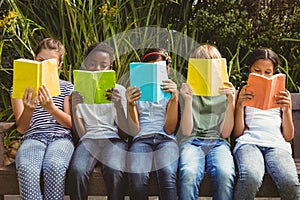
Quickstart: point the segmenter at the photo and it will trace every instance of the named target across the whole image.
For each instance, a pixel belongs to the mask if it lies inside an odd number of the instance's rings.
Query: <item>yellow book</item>
[[[225,58],[215,59],[202,59],[190,58],[188,63],[188,67],[187,82],[192,89],[194,95],[201,96],[215,96],[220,95],[219,88],[224,86],[224,81],[229,81],[227,70],[226,60]]]
[[[41,85],[46,85],[49,90],[52,97],[60,95],[60,89],[58,72],[57,61],[56,59],[52,59],[46,60],[41,62],[27,59],[21,59],[14,60],[13,84],[13,89],[12,98],[21,99],[23,98],[24,92],[26,88],[33,88],[35,93]]]

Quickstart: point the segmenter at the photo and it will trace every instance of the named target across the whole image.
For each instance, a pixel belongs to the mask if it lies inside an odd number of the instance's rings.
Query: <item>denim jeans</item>
[[[177,142],[175,140],[163,135],[159,134],[155,134],[150,136],[143,136],[134,140],[129,150],[127,162],[128,164],[128,175],[130,191],[130,196],[131,200],[144,200],[148,199],[148,187],[149,175],[151,171],[154,171],[157,179],[159,190],[159,196],[160,200],[177,200],[177,177],[178,159],[178,155],[179,151]]]
[[[88,200],[88,186],[89,178],[94,169],[96,164],[100,164],[101,170],[104,178],[108,193],[108,200],[120,200],[124,199],[124,195],[126,185],[125,182],[125,163],[127,148],[127,143],[120,139],[117,138],[113,139],[89,140],[84,140],[87,142],[80,142],[75,151],[71,161],[70,166],[68,173],[68,184],[70,192],[70,198],[73,200]]]
[[[181,200],[198,200],[199,186],[204,176],[205,170],[212,179],[213,189],[213,200],[231,200],[233,191],[235,173],[234,162],[229,146],[227,142],[221,139],[217,140],[203,140],[196,138],[183,143],[180,147],[179,170],[179,194]]]
[[[24,139],[17,153],[16,160],[16,167],[18,176],[20,195],[21,199],[31,200],[62,200],[65,193],[64,191],[65,187],[65,179],[66,173],[72,154],[74,150],[74,146],[70,136],[62,134],[53,134],[50,133],[46,134],[42,134],[36,137],[32,136]],[[42,194],[40,186],[40,176],[42,173],[44,182],[44,196],[42,199]]]
[[[258,147],[260,146],[249,144],[245,144],[238,148],[234,155],[235,157],[239,172],[239,178],[235,190],[234,195],[234,199],[239,200],[250,200],[255,198],[256,193],[262,184],[263,178],[265,172],[265,168],[270,175],[277,186],[282,200],[296,200],[300,199],[299,190],[299,182],[295,165],[291,155],[286,151],[276,148]]]

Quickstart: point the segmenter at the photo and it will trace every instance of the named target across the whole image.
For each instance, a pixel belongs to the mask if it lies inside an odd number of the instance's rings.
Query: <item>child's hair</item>
[[[162,57],[163,60],[167,62],[166,63],[168,66],[171,62],[171,57],[169,55],[168,51],[164,49],[160,48],[151,48],[147,50],[141,60],[143,62],[149,62],[157,60],[160,57]]]
[[[213,45],[208,44],[205,44],[201,45],[197,48],[194,51],[191,55],[190,58],[196,58],[211,59],[215,59],[222,58],[221,54],[217,48]]]
[[[103,52],[108,54],[110,59],[110,63],[112,64],[114,62],[115,58],[114,49],[105,43],[103,42],[99,43],[96,43],[92,45],[89,46],[86,54],[86,58],[91,52],[98,51]]]
[[[41,51],[43,49],[55,50],[58,54],[60,58],[59,62],[62,63],[64,55],[65,55],[65,49],[62,43],[58,40],[51,38],[45,38],[39,43],[34,52],[36,57]]]
[[[270,60],[273,64],[274,68],[273,67],[274,73],[277,71],[278,71],[278,67],[280,63],[280,60],[278,56],[275,52],[270,49],[262,47],[260,48],[258,48],[251,53],[248,58],[246,62],[246,65],[249,67],[251,67],[255,61],[259,60],[260,59],[266,59]]]

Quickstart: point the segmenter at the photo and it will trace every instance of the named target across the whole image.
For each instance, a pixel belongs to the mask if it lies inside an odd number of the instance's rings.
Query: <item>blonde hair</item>
[[[190,58],[198,58],[209,59],[213,59],[222,58],[221,54],[218,49],[214,46],[209,44],[203,44],[205,45],[201,45],[197,48],[194,51],[191,55]]]

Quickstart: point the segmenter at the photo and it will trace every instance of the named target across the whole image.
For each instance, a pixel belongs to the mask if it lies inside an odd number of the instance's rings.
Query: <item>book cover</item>
[[[105,94],[107,89],[115,88],[116,80],[115,70],[96,71],[76,70],[73,71],[74,79],[74,90],[79,92],[84,98],[84,103],[87,104],[96,104],[111,103],[111,101],[107,100]]]
[[[278,74],[274,75],[270,78],[264,76],[259,74],[254,73],[250,73],[249,76],[248,81],[248,85],[246,89],[254,93],[254,97],[250,100],[244,102],[244,105],[254,107],[265,110],[267,109],[281,107],[276,102],[275,95],[278,95],[280,91],[284,91],[285,89],[285,83],[286,75],[284,74]]]
[[[26,88],[33,88],[35,93],[41,85],[46,85],[49,90],[52,97],[60,95],[59,75],[58,74],[57,59],[51,59],[45,60],[41,62],[33,60],[20,58],[20,59],[14,60],[13,67],[13,89],[12,98],[22,99]]]
[[[159,61],[161,62],[151,63],[142,63],[140,62],[130,63],[130,85],[133,86],[139,87],[142,93],[139,101],[144,101],[157,102],[162,99],[165,98],[171,98],[171,93],[167,92],[164,92],[161,87],[162,81],[168,79],[167,70],[165,61]]]
[[[202,59],[190,58],[188,64],[187,82],[193,90],[194,95],[201,96],[215,96],[220,95],[219,88],[224,86],[224,82],[229,80],[227,69],[226,58],[214,59]]]

